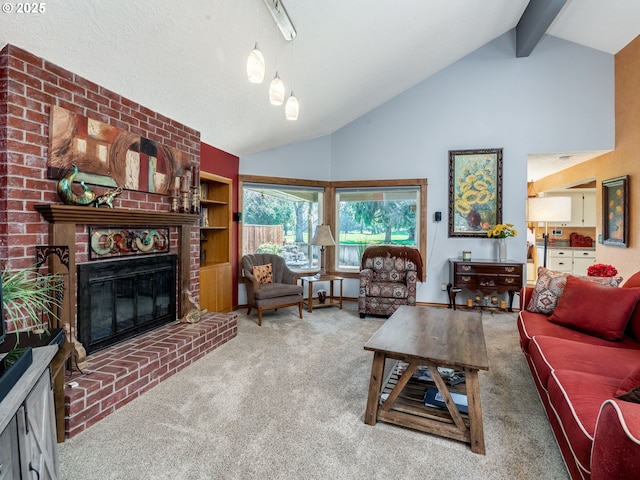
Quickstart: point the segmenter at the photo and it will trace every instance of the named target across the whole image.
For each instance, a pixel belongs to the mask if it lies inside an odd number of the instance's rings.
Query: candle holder
[[[199,193],[200,187],[198,186],[192,186],[191,189],[191,204],[190,213],[195,214],[199,214],[200,210],[200,204]]]
[[[180,210],[179,208],[180,213],[189,213],[190,209],[190,198],[189,191],[187,190],[185,191],[181,191],[181,195]]]

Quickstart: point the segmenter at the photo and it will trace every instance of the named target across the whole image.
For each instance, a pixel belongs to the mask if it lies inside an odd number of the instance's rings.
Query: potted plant
[[[51,274],[41,274],[33,268],[15,270],[3,270],[0,276],[1,281],[0,296],[0,320],[1,328],[0,343],[7,342],[1,350],[7,354],[0,354],[0,401],[8,393],[31,363],[32,357],[31,347],[19,347],[21,333],[29,335],[33,333],[41,335],[49,333],[49,326],[42,320],[45,316],[49,319],[58,319],[57,311],[61,306],[63,284],[61,275]],[[5,334],[5,316],[14,326],[15,333]]]

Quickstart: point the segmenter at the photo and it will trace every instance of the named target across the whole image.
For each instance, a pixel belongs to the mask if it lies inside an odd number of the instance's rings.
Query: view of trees
[[[384,232],[382,243],[392,243],[392,233],[401,230],[407,231],[408,236],[407,241],[412,244],[415,240],[416,210],[415,201],[360,201],[356,202],[340,202],[340,231],[345,233],[357,231],[362,234],[367,233],[375,235]]]

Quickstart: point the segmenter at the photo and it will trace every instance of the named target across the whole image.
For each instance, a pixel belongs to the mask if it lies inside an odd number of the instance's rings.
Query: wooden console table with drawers
[[[507,292],[509,296],[509,302],[508,311],[512,312],[513,296],[519,291],[523,284],[523,274],[524,264],[515,261],[499,262],[488,260],[482,260],[464,261],[460,259],[449,259],[450,279],[447,289],[449,297],[449,308],[457,309],[455,301],[457,293],[463,289],[486,294],[496,293],[501,294]]]

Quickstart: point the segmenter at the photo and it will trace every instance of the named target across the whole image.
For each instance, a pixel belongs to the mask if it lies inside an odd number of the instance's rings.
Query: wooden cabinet
[[[231,227],[232,215],[232,180],[227,178],[201,171],[200,176],[201,189],[200,248],[200,306],[208,311],[219,312],[229,312],[232,308],[232,270],[231,263],[232,231]]]
[[[38,478],[42,480],[59,478],[59,472],[53,395],[49,364],[58,349],[57,345],[34,349],[33,362],[0,405],[0,479],[27,479]]]
[[[509,311],[512,311],[513,295],[519,291],[523,283],[523,264],[512,262],[495,262],[487,260],[465,261],[458,259],[450,259],[450,282],[447,288],[449,295],[449,307],[456,309],[455,299],[458,292],[464,289],[472,291],[478,291],[488,294],[496,292],[501,294],[507,292],[509,296]]]

